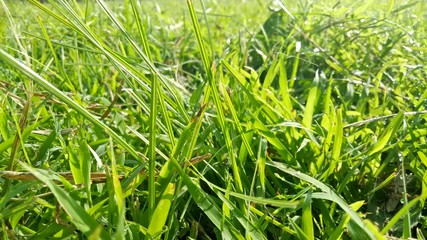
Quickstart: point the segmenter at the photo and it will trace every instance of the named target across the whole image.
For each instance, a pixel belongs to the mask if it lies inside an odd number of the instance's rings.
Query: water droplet
[[[403,155],[400,151],[398,154],[399,163],[400,162],[404,161],[403,160]]]

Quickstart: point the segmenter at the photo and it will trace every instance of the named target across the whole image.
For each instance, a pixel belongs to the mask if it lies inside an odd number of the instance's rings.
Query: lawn
[[[142,1],[135,0],[51,1],[47,2],[0,0],[0,234],[3,239],[335,239],[424,239],[427,234],[427,212],[425,205],[427,194],[427,2],[419,0],[343,1],[180,0]]]

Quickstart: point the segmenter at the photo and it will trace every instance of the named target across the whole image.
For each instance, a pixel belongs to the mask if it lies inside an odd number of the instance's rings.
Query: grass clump
[[[1,234],[5,238],[39,238],[212,239],[383,239],[394,237],[425,239],[426,231],[425,209],[427,153],[426,149],[425,30],[424,1],[374,3],[367,1],[340,2],[333,4],[309,1],[287,5],[279,0],[268,4],[261,1],[225,2],[186,0],[186,6],[173,2],[143,3],[138,1],[50,1],[44,4],[31,0],[25,4],[1,0],[3,37],[0,41],[0,191]]]

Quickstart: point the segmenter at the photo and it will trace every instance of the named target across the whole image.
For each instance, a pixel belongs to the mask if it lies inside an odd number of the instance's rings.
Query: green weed
[[[51,1],[44,3],[34,0],[22,2],[0,0],[0,106],[0,233],[4,239],[36,238],[148,239],[386,239],[390,237],[426,239],[427,158],[426,138],[427,118],[425,5],[424,1],[340,1],[336,2],[306,1],[290,4],[283,1],[185,1],[105,1]]]

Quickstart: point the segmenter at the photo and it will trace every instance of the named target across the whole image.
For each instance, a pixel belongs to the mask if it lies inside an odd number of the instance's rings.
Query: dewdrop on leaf
[[[301,48],[301,43],[302,42],[298,41],[296,43],[296,52],[299,53]]]

